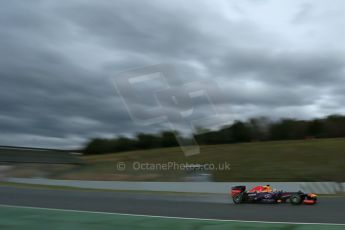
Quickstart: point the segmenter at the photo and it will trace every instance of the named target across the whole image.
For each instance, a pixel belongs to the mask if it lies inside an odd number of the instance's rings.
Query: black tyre
[[[243,199],[243,193],[241,193],[239,194],[234,197],[233,196],[233,201],[235,204],[239,204],[242,203]]]
[[[302,196],[298,194],[295,194],[291,196],[290,199],[291,204],[296,205],[298,205],[302,203],[303,201],[303,200]]]

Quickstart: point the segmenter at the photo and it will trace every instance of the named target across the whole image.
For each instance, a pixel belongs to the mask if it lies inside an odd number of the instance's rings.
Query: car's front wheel
[[[298,205],[302,203],[303,201],[302,196],[298,194],[295,194],[291,196],[290,199],[291,204],[296,205]]]

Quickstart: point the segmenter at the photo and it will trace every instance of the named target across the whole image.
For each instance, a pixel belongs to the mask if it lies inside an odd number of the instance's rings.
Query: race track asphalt
[[[215,195],[197,195],[132,193],[120,192],[69,190],[58,189],[24,188],[20,188],[9,186],[0,186],[0,204],[9,205],[63,209],[116,213],[139,214],[161,216],[216,219],[242,220],[255,221],[284,222],[315,223],[336,223],[345,224],[344,212],[345,204],[345,197],[320,197],[320,202],[315,206],[302,205],[296,206],[288,204],[248,204],[234,205],[227,196]]]

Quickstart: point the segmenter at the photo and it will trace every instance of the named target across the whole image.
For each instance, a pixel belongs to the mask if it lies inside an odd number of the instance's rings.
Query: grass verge
[[[178,229],[186,230],[193,229],[217,230],[228,229],[274,229],[309,230],[325,229],[334,230],[343,229],[345,225],[313,224],[299,224],[277,223],[250,222],[234,221],[223,221],[200,219],[172,218],[157,217],[133,215],[129,215],[106,213],[99,213],[83,211],[59,210],[23,207],[0,205],[0,227],[3,229],[44,230],[48,229],[52,230],[59,229],[87,230],[96,229],[102,230],[119,229],[125,230],[136,229],[165,229],[169,230]]]
[[[136,162],[154,164],[168,164],[169,162],[184,163],[214,164],[216,166],[221,165],[225,162],[230,163],[231,170],[216,170],[208,171],[211,175],[212,181],[312,181],[345,181],[345,138],[339,138],[337,139],[325,139],[286,141],[264,142],[221,145],[201,146],[201,153],[190,157],[185,157],[180,148],[170,148],[128,152],[122,153],[87,156],[82,159],[88,164],[74,175],[64,175],[70,178],[82,178],[107,179],[147,181],[180,181],[192,172],[171,169],[165,170],[133,170],[133,163]],[[125,162],[125,170],[116,170],[116,166],[117,162]]]

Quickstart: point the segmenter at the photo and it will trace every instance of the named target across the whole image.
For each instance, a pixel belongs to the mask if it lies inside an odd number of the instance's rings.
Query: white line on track
[[[324,225],[341,226],[345,226],[345,224],[337,223],[317,223],[295,222],[282,222],[260,221],[238,220],[216,219],[199,218],[185,217],[161,216],[153,215],[136,214],[108,212],[92,211],[75,210],[71,209],[60,209],[54,208],[34,207],[30,206],[10,205],[0,204],[0,207],[18,208],[29,209],[43,210],[52,211],[68,212],[83,213],[95,214],[114,215],[140,217],[154,218],[171,219],[191,220],[206,221],[230,222],[254,223],[269,224],[280,224],[301,225]]]

